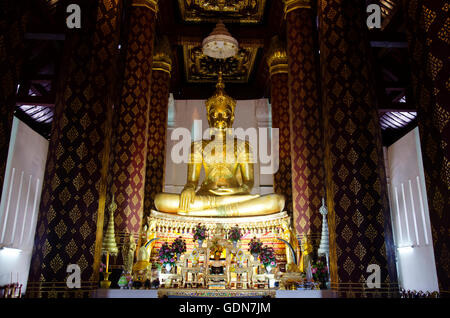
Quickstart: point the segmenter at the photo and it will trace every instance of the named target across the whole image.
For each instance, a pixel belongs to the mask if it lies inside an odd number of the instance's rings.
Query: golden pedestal
[[[208,230],[214,229],[218,224],[222,224],[223,228],[228,229],[238,224],[240,229],[245,233],[255,234],[261,234],[269,232],[275,233],[279,233],[282,223],[289,219],[289,217],[285,211],[268,215],[248,217],[194,217],[175,214],[164,213],[153,210],[152,209],[148,224],[149,223],[158,234],[177,232],[181,233],[186,232],[191,233],[199,223],[206,226]]]
[[[157,251],[164,242],[172,242],[176,238],[181,236],[186,242],[187,250],[182,258],[184,263],[177,264],[177,273],[182,279],[181,288],[190,283],[188,273],[196,273],[195,284],[207,289],[224,289],[229,288],[231,283],[230,270],[236,259],[238,251],[242,252],[249,258],[248,268],[238,268],[236,273],[246,277],[240,287],[244,289],[252,288],[255,282],[253,272],[260,265],[258,261],[254,261],[248,250],[248,242],[255,237],[262,241],[264,245],[273,247],[277,255],[277,265],[283,269],[286,262],[286,246],[284,242],[278,239],[283,235],[283,225],[289,221],[289,217],[286,212],[281,212],[263,216],[224,218],[226,217],[194,217],[160,212],[153,210],[147,220],[147,230],[146,234],[147,242],[142,244],[149,247],[150,263],[155,264],[159,262]],[[238,247],[234,247],[224,236],[225,244],[222,259],[225,263],[225,275],[213,275],[209,267],[211,254],[208,247],[214,239],[212,234],[219,227],[223,229],[225,233],[237,224],[243,235]],[[201,249],[196,241],[192,240],[196,227],[199,223],[205,226],[210,235],[204,243]],[[195,250],[199,257],[199,264],[194,264],[186,258]],[[264,279],[264,287],[268,289],[268,282]],[[162,275],[160,279],[169,278]],[[172,287],[169,285],[164,284],[163,287]],[[201,285],[199,279],[200,275],[202,279]]]
[[[100,284],[101,288],[105,289],[109,289],[110,285],[111,285],[111,281],[108,280],[109,276],[112,273],[110,272],[104,272],[103,275],[104,278],[101,282],[100,280]]]

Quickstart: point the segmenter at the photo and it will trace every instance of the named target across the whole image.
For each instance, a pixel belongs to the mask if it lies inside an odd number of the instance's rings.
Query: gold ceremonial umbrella
[[[110,272],[108,271],[109,267],[109,254],[114,256],[118,254],[118,248],[116,244],[114,226],[114,213],[117,208],[115,201],[114,194],[110,206],[109,205],[110,215],[107,230],[103,239],[102,250],[102,254],[106,254],[106,267],[104,275],[104,279],[101,283],[102,288],[109,288],[111,281],[108,280]]]

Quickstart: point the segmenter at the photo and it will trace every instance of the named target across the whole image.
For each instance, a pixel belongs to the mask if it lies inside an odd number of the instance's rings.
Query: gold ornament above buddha
[[[173,213],[190,216],[201,216],[232,217],[266,215],[283,211],[285,200],[284,196],[278,194],[260,195],[251,193],[254,182],[254,162],[252,156],[252,150],[248,142],[237,138],[230,133],[234,120],[234,112],[236,105],[236,101],[225,93],[222,72],[219,72],[218,81],[215,94],[206,101],[206,106],[208,122],[211,129],[211,140],[194,141],[191,145],[191,152],[189,157],[187,181],[181,194],[161,193],[155,196],[155,206],[160,212]],[[202,166],[205,172],[205,179],[197,191]]]

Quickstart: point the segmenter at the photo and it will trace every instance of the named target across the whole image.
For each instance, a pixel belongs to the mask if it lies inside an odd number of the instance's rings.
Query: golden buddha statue
[[[298,263],[299,256],[298,249],[299,243],[296,237],[295,232],[292,226],[290,217],[282,222],[281,227],[283,231],[281,235],[284,240],[289,243],[289,247],[286,243],[286,272],[299,272],[299,265],[297,265],[295,259]]]
[[[234,113],[236,101],[225,93],[222,72],[219,73],[216,93],[206,101],[207,116],[212,135],[211,140],[194,141],[191,145],[191,152],[189,157],[187,181],[181,194],[161,193],[155,196],[155,207],[161,212],[192,216],[231,217],[266,215],[283,211],[285,201],[284,196],[277,194],[271,194],[262,196],[250,194],[254,183],[254,165],[252,157],[252,150],[248,142],[237,138],[231,133],[231,128],[234,121]],[[202,165],[205,171],[205,179],[197,192],[197,190]]]

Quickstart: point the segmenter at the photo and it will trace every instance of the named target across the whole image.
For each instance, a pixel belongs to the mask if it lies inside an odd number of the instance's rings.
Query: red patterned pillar
[[[169,97],[170,89],[170,75],[172,62],[170,57],[171,53],[170,44],[165,36],[156,42],[155,53],[153,59],[151,90],[151,99],[148,130],[146,174],[145,189],[144,214],[146,216],[150,215],[151,209],[154,208],[154,198],[156,194],[163,191],[164,181],[165,160],[166,146],[166,135]]]
[[[330,245],[330,265],[332,284],[343,290],[350,287],[355,291],[365,287],[365,280],[369,275],[366,271],[369,264],[378,264],[381,269],[381,284],[396,282],[395,259],[382,148],[381,135],[370,64],[365,9],[365,2],[358,0],[319,0],[319,17],[322,95],[325,141],[325,162],[327,181],[327,200],[329,211]]]
[[[291,127],[292,177],[294,220],[297,231],[300,236],[308,236],[314,243],[318,243],[321,231],[321,217],[319,210],[324,193],[323,142],[321,120],[321,107],[319,95],[318,72],[318,50],[315,14],[309,1],[290,0],[285,2],[285,7],[287,34],[287,46],[289,66],[289,88]]]
[[[109,148],[109,137],[111,128],[112,98],[117,60],[120,29],[119,25],[121,9],[119,0],[79,1],[85,19],[81,30],[68,32],[66,36],[63,62],[65,71],[57,95],[54,118],[37,225],[27,291],[27,297],[60,297],[87,296],[88,291],[98,287],[99,267],[101,253]],[[81,289],[68,289],[66,285],[68,264],[77,264],[81,271]]]
[[[26,19],[26,15],[24,6],[19,5],[17,1],[11,0],[1,2],[0,9],[0,105],[0,198],[2,191],[9,147],[10,135],[12,127],[13,116],[16,100],[16,95],[23,55],[23,36],[25,31]]]
[[[282,43],[278,37],[273,37],[267,60],[271,82],[271,97],[272,119],[272,128],[279,128],[279,169],[274,175],[274,192],[285,196],[286,201],[285,206],[285,210],[292,216],[292,185],[291,162],[291,153],[289,101],[288,76],[288,64],[287,55],[284,43]]]
[[[115,217],[116,232],[119,237],[119,246],[130,235],[137,236],[140,229],[144,206],[144,196],[147,142],[147,129],[149,114],[153,52],[157,6],[157,0],[133,0],[130,12],[130,20],[126,46],[125,69],[121,94],[121,100],[117,112],[117,122],[115,126],[115,141],[113,150],[114,158],[111,175],[112,179],[111,194],[115,194],[115,199],[118,206]]]
[[[450,84],[449,76],[450,72],[449,54],[450,46],[450,20],[449,16],[450,4],[444,1],[416,0],[404,1],[406,17],[412,69],[413,98],[418,112],[418,118],[429,209],[436,266],[440,291],[450,291],[450,261],[449,257],[450,239],[450,216],[448,212],[450,205]]]

